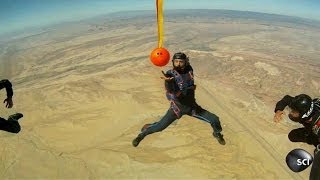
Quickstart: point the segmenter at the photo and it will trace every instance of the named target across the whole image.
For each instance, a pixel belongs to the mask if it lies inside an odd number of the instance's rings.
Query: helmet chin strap
[[[307,110],[309,111],[305,113],[302,117],[302,118],[306,118],[309,117],[313,110],[314,104],[314,102],[312,102],[309,110]]]

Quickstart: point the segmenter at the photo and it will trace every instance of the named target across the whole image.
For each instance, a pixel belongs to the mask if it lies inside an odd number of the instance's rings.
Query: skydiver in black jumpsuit
[[[23,114],[19,113],[15,113],[17,114],[10,115],[8,118],[8,120],[5,119],[0,117],[0,130],[7,131],[7,132],[16,133],[20,132],[21,128],[18,122],[19,119],[23,117]],[[13,103],[12,99],[13,93],[12,85],[10,81],[6,79],[2,79],[4,80],[0,80],[0,90],[4,88],[5,88],[7,93],[7,97],[4,101],[6,108],[11,108],[13,107]]]
[[[173,65],[173,69],[167,71],[167,73],[163,73],[165,77],[161,78],[165,80],[166,93],[167,97],[170,102],[170,107],[167,112],[160,121],[151,124],[147,124],[142,127],[141,132],[133,141],[132,143],[134,147],[138,146],[140,142],[148,135],[157,132],[161,131],[168,127],[171,123],[185,115],[193,116],[210,124],[213,129],[213,136],[217,139],[220,144],[225,145],[225,141],[222,134],[221,135],[222,128],[220,124],[219,117],[212,113],[204,109],[196,103],[195,96],[195,90],[196,86],[194,83],[193,74],[193,70],[190,64],[187,56],[183,53],[179,52],[174,55],[172,61]]]

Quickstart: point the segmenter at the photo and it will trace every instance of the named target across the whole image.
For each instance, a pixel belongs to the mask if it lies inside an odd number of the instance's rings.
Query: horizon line
[[[68,20],[63,20],[59,22],[53,22],[48,24],[42,25],[31,25],[27,27],[23,27],[12,31],[8,31],[0,33],[0,36],[2,36],[10,34],[18,33],[24,30],[30,30],[34,28],[47,28],[51,26],[55,26],[60,24],[69,23],[81,22],[86,21],[92,19],[100,18],[104,16],[121,13],[126,12],[151,12],[155,12],[155,10],[147,9],[142,9],[138,10],[123,10],[106,13],[105,13],[98,15],[91,16],[78,19]],[[314,19],[305,17],[289,15],[272,13],[266,12],[262,12],[246,10],[223,9],[205,9],[201,8],[193,9],[188,8],[182,9],[169,9],[171,8],[164,10],[164,12],[167,11],[178,11],[180,10],[185,11],[190,10],[197,11],[201,10],[220,11],[225,11],[242,12],[246,12],[259,14],[274,15],[281,17],[281,16],[286,17],[295,18],[308,21],[314,21],[320,23],[320,19]],[[124,15],[127,16],[129,15]]]

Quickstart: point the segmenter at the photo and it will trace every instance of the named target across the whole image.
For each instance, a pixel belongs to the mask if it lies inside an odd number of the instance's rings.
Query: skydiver
[[[288,136],[290,141],[295,142],[303,142],[312,145],[316,147],[314,151],[314,161],[311,168],[310,177],[312,180],[316,179],[320,180],[320,120],[320,99],[317,98],[313,99],[309,96],[305,94],[301,94],[294,97],[287,95],[282,98],[276,105],[274,112],[275,112],[274,121],[279,123],[283,119],[282,116],[284,113],[283,111],[287,105],[290,109],[288,116],[292,121],[302,124],[305,127],[301,128],[295,129],[290,132]]]
[[[218,141],[221,145],[225,145],[225,141],[222,134],[222,128],[220,124],[219,117],[212,113],[204,109],[196,103],[195,94],[196,85],[194,83],[193,69],[189,62],[189,58],[183,52],[175,53],[172,59],[173,68],[169,70],[165,73],[162,71],[164,77],[160,78],[165,80],[166,95],[168,100],[170,101],[170,107],[160,121],[150,124],[146,124],[142,127],[141,131],[137,137],[132,141],[133,146],[137,147],[142,140],[148,135],[161,131],[168,127],[171,123],[185,115],[193,116],[210,124],[213,129],[213,135]]]
[[[7,131],[7,132],[16,133],[20,132],[21,128],[18,122],[19,119],[23,117],[23,114],[19,113],[15,113],[17,114],[10,115],[8,118],[8,120],[5,119],[0,117],[0,130]],[[12,85],[10,81],[6,79],[4,79],[0,81],[0,90],[4,88],[6,89],[7,97],[4,101],[6,109],[7,108],[11,108],[13,107],[13,103],[12,99],[13,93]]]

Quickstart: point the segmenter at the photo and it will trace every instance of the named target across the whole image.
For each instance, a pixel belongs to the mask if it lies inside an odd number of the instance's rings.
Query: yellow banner
[[[158,46],[160,49],[163,45],[163,0],[158,0],[156,1],[157,5],[156,4],[157,8],[157,15],[158,31]]]

